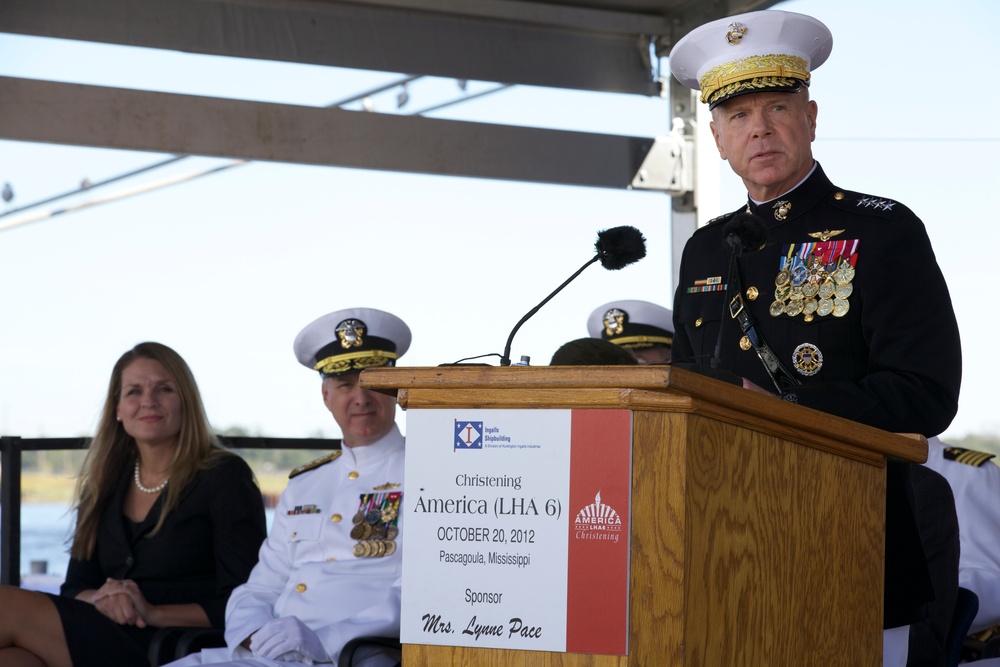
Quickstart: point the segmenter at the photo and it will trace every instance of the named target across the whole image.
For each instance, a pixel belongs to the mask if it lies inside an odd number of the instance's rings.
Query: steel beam
[[[659,92],[649,64],[649,45],[653,34],[621,32],[624,28],[661,30],[666,22],[652,15],[605,12],[607,29],[600,29],[602,12],[590,10],[576,16],[565,8],[550,7],[545,3],[489,3],[487,13],[467,14],[422,10],[417,0],[410,7],[390,2],[341,2],[310,0],[171,0],[167,3],[138,0],[5,0],[0,3],[0,32],[12,33],[228,56],[539,86],[653,95]],[[541,19],[530,12],[534,4]]]
[[[626,189],[654,140],[647,138],[532,128],[205,97],[0,77],[0,139],[112,148],[172,154],[210,156],[293,163]]]

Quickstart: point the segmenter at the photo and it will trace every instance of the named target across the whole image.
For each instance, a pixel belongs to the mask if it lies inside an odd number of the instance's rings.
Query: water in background
[[[69,504],[55,503],[29,503],[21,505],[21,535],[20,568],[22,576],[22,587],[51,592],[56,592],[64,579],[69,558],[69,543],[74,525],[75,517]],[[265,509],[267,525],[269,530],[273,519],[274,509]],[[45,571],[41,571],[42,567],[39,563],[45,563]]]
[[[58,503],[29,503],[21,506],[21,572],[25,573],[30,571],[30,566],[33,561],[47,561],[49,573],[58,574],[61,578],[65,575],[66,565],[68,561],[68,541],[71,536],[75,518],[70,505]]]

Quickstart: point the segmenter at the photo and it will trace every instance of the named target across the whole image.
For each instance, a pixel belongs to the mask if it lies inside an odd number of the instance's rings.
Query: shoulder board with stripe
[[[336,450],[330,454],[305,464],[294,469],[289,473],[289,480],[301,474],[320,467],[337,459],[342,454],[341,450]]]
[[[981,466],[997,456],[991,453],[981,452],[957,447],[946,447],[943,453],[944,459],[954,461],[978,467]]]

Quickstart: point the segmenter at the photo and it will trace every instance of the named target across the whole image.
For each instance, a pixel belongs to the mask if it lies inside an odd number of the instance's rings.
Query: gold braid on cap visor
[[[379,367],[389,365],[400,355],[391,352],[376,350],[369,350],[337,355],[325,358],[315,364],[314,369],[325,375],[333,375],[347,372],[353,370],[363,370],[370,367]]]
[[[710,69],[699,80],[702,102],[712,104],[716,101],[739,92],[752,90],[794,86],[799,82],[808,83],[810,78],[807,61],[797,56],[774,54],[748,57],[728,62]]]
[[[614,343],[620,346],[628,348],[640,348],[651,347],[655,345],[661,345],[672,346],[672,337],[652,336],[636,335],[638,336],[632,336],[609,339]]]

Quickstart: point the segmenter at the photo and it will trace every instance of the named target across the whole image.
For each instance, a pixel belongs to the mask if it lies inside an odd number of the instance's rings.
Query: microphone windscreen
[[[643,258],[646,254],[645,239],[639,230],[631,226],[621,226],[598,232],[598,238],[595,244],[596,251],[602,265],[609,270],[618,270]]]
[[[723,231],[726,242],[738,256],[746,253],[755,252],[763,248],[767,240],[767,229],[763,220],[755,214],[741,211],[725,224]]]

